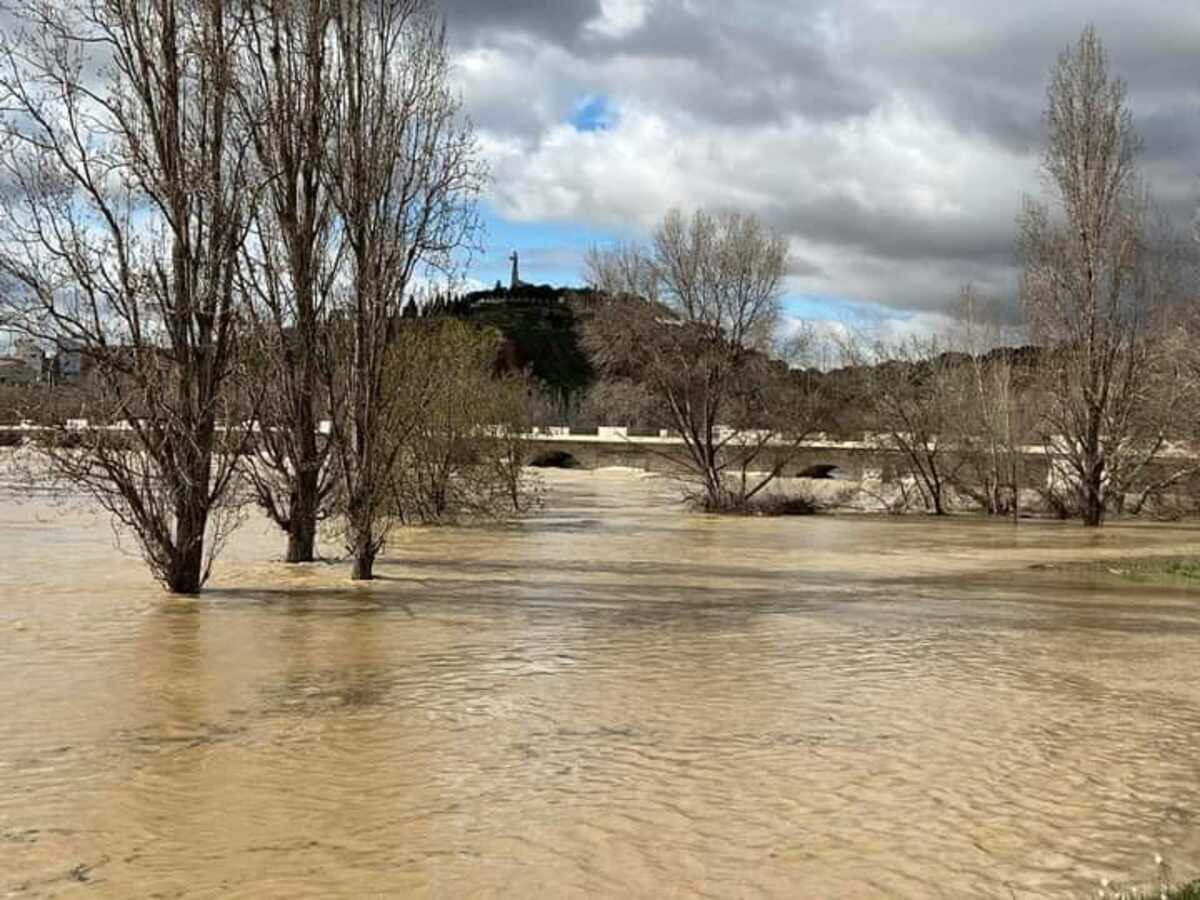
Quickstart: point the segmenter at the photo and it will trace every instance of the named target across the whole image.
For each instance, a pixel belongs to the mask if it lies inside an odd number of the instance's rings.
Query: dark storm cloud
[[[990,23],[988,10],[979,11],[969,32],[953,29],[941,32],[935,19],[922,27],[920,36],[892,20],[889,43],[878,32],[863,32],[855,54],[871,67],[873,49],[887,42],[889,49],[873,63],[895,88],[916,93],[941,108],[963,131],[977,131],[1011,149],[1038,149],[1044,136],[1042,117],[1049,75],[1059,55],[1076,41],[1084,25],[1095,25],[1109,52],[1111,73],[1127,82],[1130,104],[1146,139],[1147,154],[1170,152],[1142,127],[1142,120],[1162,115],[1164,108],[1186,101],[1193,111],[1200,109],[1200,59],[1194,49],[1200,45],[1200,4],[1183,4],[1172,1],[1137,4],[1067,0],[1055,4],[1013,3],[1007,14]]]
[[[504,33],[520,33],[565,45],[572,43],[586,23],[600,14],[599,0],[442,0],[441,7],[446,20],[449,37],[454,44],[465,45],[488,43]]]
[[[662,66],[663,80],[647,80],[636,87],[693,115],[732,124],[768,122],[790,114],[854,116],[867,111],[890,90],[910,90],[942,108],[966,130],[980,130],[1011,146],[1023,147],[1040,137],[1040,116],[1048,74],[1058,54],[1076,38],[1083,24],[1094,23],[1109,47],[1113,69],[1131,85],[1131,99],[1151,108],[1187,93],[1200,102],[1200,6],[1167,0],[1137,4],[1068,0],[1049,5],[1031,2],[985,7],[972,4],[965,18],[959,0],[930,0],[928,15],[915,14],[911,3],[901,12],[887,12],[887,4],[704,2],[661,0],[648,3],[641,24],[618,36],[592,32],[586,26],[603,15],[600,0],[442,0],[451,35],[462,43],[496,45],[516,34],[560,48],[585,63],[602,64],[619,58]],[[973,27],[964,33],[963,19]]]
[[[1012,261],[1014,252],[1013,222],[1004,223],[983,215],[972,218],[923,216],[911,210],[897,209],[870,210],[848,194],[836,192],[817,200],[801,200],[765,213],[770,222],[785,233],[804,238],[808,242],[843,246],[868,257],[895,262],[922,262],[973,261],[991,264],[1006,264]]]
[[[1136,117],[1135,125],[1144,142],[1143,160],[1154,163],[1179,161],[1196,168],[1200,175],[1200,95],[1191,102],[1173,102],[1165,104],[1149,114]]]
[[[787,275],[796,278],[819,278],[825,275],[823,269],[805,257],[792,253],[788,257]]]
[[[659,85],[664,97],[679,103],[693,116],[726,125],[739,126],[776,122],[798,115],[824,120],[864,114],[874,105],[873,91],[851,70],[839,67],[831,56],[824,37],[811,28],[772,28],[772,18],[739,15],[731,6],[726,13],[677,3],[659,3],[649,8],[643,25],[624,37],[583,41],[581,51],[588,57],[617,54],[638,59],[670,59],[683,64],[680,77]]]

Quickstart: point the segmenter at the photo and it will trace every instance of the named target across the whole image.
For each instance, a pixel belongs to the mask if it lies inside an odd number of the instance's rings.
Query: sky
[[[582,255],[589,245],[646,237],[670,208],[733,208],[756,213],[788,237],[791,253],[784,305],[790,317],[835,322],[870,322],[899,333],[943,330],[964,284],[971,283],[1014,320],[1018,317],[1015,220],[1024,196],[1040,196],[1045,86],[1057,56],[1091,22],[1109,51],[1112,71],[1127,81],[1135,125],[1144,139],[1141,171],[1158,201],[1182,227],[1191,224],[1200,198],[1200,0],[628,0],[443,0],[457,84],[493,177],[481,205],[488,232],[469,274],[483,284],[508,280],[508,254],[519,251],[524,281],[581,284]]]

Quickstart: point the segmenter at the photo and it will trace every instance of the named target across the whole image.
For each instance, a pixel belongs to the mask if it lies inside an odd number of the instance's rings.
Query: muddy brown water
[[[209,591],[198,601],[170,600],[149,583],[139,562],[116,553],[105,518],[36,501],[0,500],[0,897],[1065,897],[1094,895],[1100,878],[1150,880],[1157,851],[1186,876],[1200,870],[1200,596],[1174,585],[1135,585],[1105,571],[1059,564],[1200,551],[1200,528],[1117,524],[1096,533],[1059,523],[1004,525],[971,519],[836,517],[778,520],[715,519],[682,514],[663,482],[619,472],[552,473],[544,511],[512,527],[413,531],[395,542],[373,585],[351,586],[344,565],[291,568],[274,561],[282,542],[258,523],[238,534]]]

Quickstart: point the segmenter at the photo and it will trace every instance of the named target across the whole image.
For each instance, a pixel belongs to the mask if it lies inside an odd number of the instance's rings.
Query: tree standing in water
[[[865,351],[852,340],[845,341],[843,351],[868,414],[869,427],[884,450],[897,455],[916,488],[926,509],[934,515],[945,515],[957,474],[962,465],[962,459],[953,452],[952,425],[960,415],[955,379],[957,369],[963,362],[959,355],[949,353],[943,341],[936,336],[921,337],[912,336],[894,342],[876,341]]]
[[[787,258],[787,242],[754,216],[732,212],[716,213],[700,210],[689,216],[672,210],[657,229],[650,248],[627,245],[592,252],[587,259],[588,281],[609,296],[589,322],[584,341],[598,368],[609,376],[634,380],[653,400],[650,410],[660,424],[682,436],[683,449],[670,460],[694,487],[694,498],[709,511],[741,510],[772,482],[818,422],[818,397],[788,373],[788,365],[771,360]],[[762,471],[768,452],[774,457]]]
[[[404,302],[414,278],[421,269],[449,270],[455,254],[470,242],[478,227],[474,204],[484,178],[474,133],[450,87],[444,27],[432,0],[337,0],[333,17],[334,51],[339,72],[327,166],[333,208],[338,220],[334,231],[346,269],[333,306],[327,339],[341,343],[327,358],[339,361],[326,373],[332,424],[331,438],[337,503],[355,580],[372,579],[374,562],[394,522],[395,504],[388,495],[404,441],[416,424],[421,396],[432,392],[433,372],[424,388],[409,378],[410,396],[388,390],[389,373],[418,359],[396,340]]]
[[[324,407],[320,372],[330,364],[321,357],[337,267],[333,235],[334,221],[326,160],[339,81],[331,46],[334,0],[262,0],[252,5],[244,33],[239,82],[239,117],[251,139],[256,168],[264,188],[253,214],[253,226],[243,254],[245,282],[253,313],[253,350],[266,388],[261,419],[269,426],[261,431],[254,452],[246,456],[246,470],[260,507],[287,535],[286,561],[307,562],[314,560],[318,521],[327,513],[332,486],[327,443],[317,434]]]
[[[171,593],[198,593],[230,524],[230,497],[245,430],[218,428],[219,420],[245,413],[244,393],[232,389],[243,373],[238,348],[240,309],[235,284],[249,195],[246,141],[233,126],[236,45],[243,6],[226,0],[38,0],[23,9],[19,31],[0,40],[0,162],[7,186],[0,207],[0,267],[8,326],[86,358],[91,368],[93,416],[123,426],[117,438],[99,431],[82,433],[78,448],[47,447],[48,460],[61,474],[92,494],[136,539],[154,575]]]
[[[1042,364],[1044,406],[1040,431],[1054,470],[1076,493],[1074,506],[1085,526],[1101,526],[1109,507],[1119,502],[1130,482],[1159,453],[1165,441],[1165,407],[1154,398],[1164,346],[1153,333],[1157,315],[1167,306],[1170,280],[1148,228],[1148,202],[1136,176],[1135,160],[1141,146],[1125,101],[1125,83],[1110,75],[1107,56],[1093,28],[1087,27],[1076,45],[1062,53],[1050,79],[1045,117],[1049,133],[1042,166],[1051,195],[1051,205],[1028,201],[1020,220],[1019,243],[1023,265],[1022,290],[1030,337],[1045,348]]]

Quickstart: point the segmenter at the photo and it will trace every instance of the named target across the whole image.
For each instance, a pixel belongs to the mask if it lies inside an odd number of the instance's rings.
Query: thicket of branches
[[[241,250],[250,345],[246,351],[258,364],[256,375],[271,389],[263,395],[259,418],[269,426],[260,435],[256,453],[247,458],[246,472],[260,507],[288,535],[286,557],[290,563],[313,560],[318,522],[330,512],[332,474],[328,463],[330,443],[319,439],[318,424],[329,413],[326,386],[332,365],[324,335],[342,262],[328,173],[336,107],[345,75],[331,46],[339,7],[330,0],[266,0],[252,5],[244,30],[239,57],[237,104],[238,123],[249,137],[254,176],[263,186],[252,212],[250,235]]]
[[[218,0],[107,0],[97,3],[36,2],[26,7],[21,32],[0,38],[0,162],[8,188],[0,205],[0,261],[8,323],[45,343],[87,353],[105,418],[126,423],[126,441],[88,437],[76,451],[47,446],[50,463],[93,496],[135,535],[155,577],[173,592],[194,593],[204,581],[222,537],[243,437],[217,427],[223,420],[239,418],[253,399],[239,345],[238,252],[248,228],[248,206],[253,202],[247,140],[233,123],[238,38],[244,22],[241,7]]]
[[[391,495],[400,519],[405,523],[442,524],[469,518],[498,518],[527,509],[538,498],[537,482],[524,468],[525,448],[523,436],[528,430],[528,395],[532,388],[526,378],[515,376],[497,377],[495,371],[500,338],[498,333],[451,320],[424,322],[419,345],[428,358],[428,370],[434,373],[433,381],[418,387],[429,392],[423,409],[400,454]],[[402,381],[394,389],[403,394],[417,394]],[[399,372],[401,379],[410,378],[418,369],[411,366]]]
[[[1075,493],[1074,504],[1083,523],[1096,527],[1162,452],[1175,415],[1168,397],[1178,346],[1168,339],[1185,288],[1173,239],[1155,228],[1152,205],[1135,169],[1141,144],[1125,101],[1125,84],[1109,72],[1107,56],[1093,28],[1087,28],[1075,47],[1063,52],[1049,82],[1045,117],[1049,134],[1042,164],[1049,190],[1046,202],[1028,201],[1020,222],[1020,252],[1023,268],[1022,290],[1031,340],[1051,350],[1044,362],[1038,431],[1062,484]]]
[[[395,493],[411,485],[395,469],[449,395],[452,375],[439,371],[445,341],[420,330],[401,333],[402,310],[419,276],[449,273],[478,230],[474,203],[485,176],[474,136],[451,89],[444,28],[433,0],[108,0],[53,3],[38,0],[0,42],[0,164],[10,185],[0,205],[0,268],[5,326],[87,359],[88,378],[78,387],[94,424],[120,424],[122,432],[82,431],[43,443],[49,463],[93,495],[134,533],[155,576],[173,593],[199,591],[236,509],[252,495],[288,536],[288,561],[312,559],[319,520],[337,517],[356,578],[368,578],[399,510],[415,502]],[[522,483],[496,464],[497,487],[519,504]]]
[[[691,486],[689,494],[700,506],[711,511],[744,510],[782,471],[790,457],[818,423],[812,409],[815,393],[796,390],[788,366],[773,359],[787,253],[786,241],[752,215],[701,210],[687,216],[676,210],[666,215],[648,247],[626,244],[588,254],[587,281],[609,296],[588,322],[583,340],[599,370],[611,378],[625,379],[640,387],[640,414],[683,438],[681,453],[664,453]],[[637,403],[639,391],[625,393]]]

